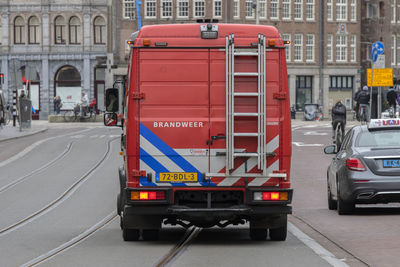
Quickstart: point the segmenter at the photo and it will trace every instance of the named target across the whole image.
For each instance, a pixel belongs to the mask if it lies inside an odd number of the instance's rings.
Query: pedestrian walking
[[[59,115],[60,114],[60,110],[62,106],[62,101],[60,96],[56,96],[55,95],[54,100],[56,115]]]

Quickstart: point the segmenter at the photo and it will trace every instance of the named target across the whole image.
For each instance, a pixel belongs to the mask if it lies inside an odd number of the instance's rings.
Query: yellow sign
[[[373,86],[393,86],[393,70],[391,69],[374,69],[373,72]],[[367,69],[367,86],[371,86],[371,69]]]

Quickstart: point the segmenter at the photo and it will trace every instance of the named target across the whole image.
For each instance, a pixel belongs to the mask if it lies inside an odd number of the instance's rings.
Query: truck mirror
[[[104,116],[104,125],[107,126],[117,126],[118,122],[118,117],[116,113],[105,113]]]
[[[106,111],[109,112],[118,112],[119,110],[119,90],[116,88],[109,88],[107,89],[106,90],[106,99],[105,97],[106,105]]]

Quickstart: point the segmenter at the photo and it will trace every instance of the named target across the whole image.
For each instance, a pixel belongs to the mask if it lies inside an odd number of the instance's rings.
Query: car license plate
[[[198,173],[196,172],[160,172],[157,181],[160,182],[169,182],[173,183],[188,182],[197,182],[198,180]]]
[[[400,159],[390,159],[388,160],[383,160],[383,167],[388,168],[399,168],[400,166]]]

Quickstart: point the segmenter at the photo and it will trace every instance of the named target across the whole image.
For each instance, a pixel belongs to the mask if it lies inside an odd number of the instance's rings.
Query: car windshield
[[[371,131],[361,132],[358,137],[356,141],[356,146],[359,147],[400,147],[400,131],[390,130],[391,131],[386,130],[384,131]]]

